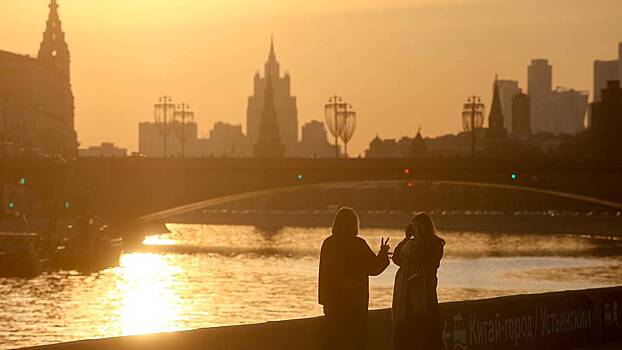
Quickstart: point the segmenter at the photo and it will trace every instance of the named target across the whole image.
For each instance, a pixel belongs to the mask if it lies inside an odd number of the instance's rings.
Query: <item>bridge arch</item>
[[[514,185],[460,181],[415,181],[393,180],[382,180],[378,181],[362,181],[342,182],[320,183],[279,187],[224,196],[166,209],[142,216],[140,220],[144,222],[161,222],[176,216],[188,213],[246,200],[291,193],[304,190],[329,190],[356,189],[389,186],[418,186],[424,183],[430,186],[456,186],[466,188],[478,188],[514,191],[552,196],[558,198],[581,202],[616,210],[622,210],[622,204],[615,202],[578,194]]]

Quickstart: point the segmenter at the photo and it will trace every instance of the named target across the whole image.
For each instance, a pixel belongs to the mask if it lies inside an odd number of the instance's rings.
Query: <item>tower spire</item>
[[[38,58],[42,61],[55,67],[65,73],[68,77],[69,73],[70,55],[68,46],[65,40],[65,35],[62,29],[62,23],[59,16],[58,11],[59,6],[56,0],[50,0],[49,9],[49,14],[42,40],[38,54]]]
[[[499,90],[498,78],[495,74],[495,79],[493,87],[493,98],[489,117],[489,121],[488,132],[490,137],[497,137],[497,138],[505,136],[504,117],[501,105],[500,93]]]
[[[275,51],[274,46],[274,39],[271,34],[270,45],[270,50],[268,59],[264,66],[266,77],[269,73],[273,74],[270,76],[275,80],[280,77],[280,66],[277,60]]]
[[[276,62],[276,56],[274,46],[274,39],[273,35],[271,35],[270,48],[269,59],[274,59]]]

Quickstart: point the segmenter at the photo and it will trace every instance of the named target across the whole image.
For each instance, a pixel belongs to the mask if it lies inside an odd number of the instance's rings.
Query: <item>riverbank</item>
[[[598,235],[614,237],[622,237],[622,217],[616,214],[604,215],[594,215],[588,214],[548,212],[544,213],[514,213],[510,214],[503,212],[457,212],[435,211],[431,213],[438,229],[446,231],[510,232],[540,233],[545,232]],[[330,211],[280,211],[272,210],[258,211],[212,210],[172,219],[170,223],[228,225],[248,225],[269,230],[290,226],[297,227],[331,227],[334,213]],[[359,214],[362,228],[391,228],[402,229],[412,218],[413,212],[397,211],[361,211]]]
[[[443,340],[447,349],[551,349],[588,348],[609,342],[622,341],[622,309],[615,306],[622,304],[622,287],[521,295],[480,300],[445,303],[440,305]],[[203,329],[188,331],[81,341],[69,343],[27,348],[32,350],[127,349],[137,350],[148,349],[225,349],[236,350],[265,349],[304,349],[313,350],[322,348],[323,317]],[[392,349],[390,309],[370,311],[367,347],[369,350]]]

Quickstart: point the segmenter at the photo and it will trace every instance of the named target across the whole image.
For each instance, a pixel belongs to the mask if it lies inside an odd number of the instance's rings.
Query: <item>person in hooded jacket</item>
[[[364,239],[358,237],[359,229],[359,218],[353,209],[345,207],[339,210],[334,220],[331,236],[327,237],[322,244],[320,256],[318,284],[318,301],[323,307],[325,318],[325,349],[364,349],[366,341],[367,318],[369,294],[369,276],[375,276],[380,274],[389,266],[388,250],[389,252],[388,240],[381,239],[380,253],[375,254]]]
[[[441,331],[437,293],[436,289],[438,284],[437,273],[444,251],[445,241],[437,235],[434,224],[430,216],[425,213],[417,213],[405,230],[405,238],[398,244],[392,257],[393,262],[399,266],[395,279],[392,308],[393,330],[394,334],[393,339],[394,349],[399,350],[408,349],[437,350],[444,349]]]

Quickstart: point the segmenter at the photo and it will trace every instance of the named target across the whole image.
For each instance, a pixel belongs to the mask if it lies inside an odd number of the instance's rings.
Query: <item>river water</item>
[[[119,266],[95,273],[83,274],[73,271],[51,272],[29,280],[0,278],[0,348],[11,348],[82,339],[189,329],[321,315],[321,309],[317,302],[317,269],[320,244],[329,232],[328,228],[285,228],[272,233],[245,226],[179,225],[168,225],[172,233],[147,237],[142,249],[121,255]],[[622,284],[622,242],[561,234],[525,234],[458,232],[442,232],[447,242],[446,252],[439,271],[439,297],[441,301],[473,299],[513,294],[596,287]],[[392,265],[381,276],[370,278],[370,308],[390,308],[393,279],[397,268]],[[403,235],[399,230],[367,229],[360,234],[377,251],[381,237],[390,236],[392,246],[396,245]]]

